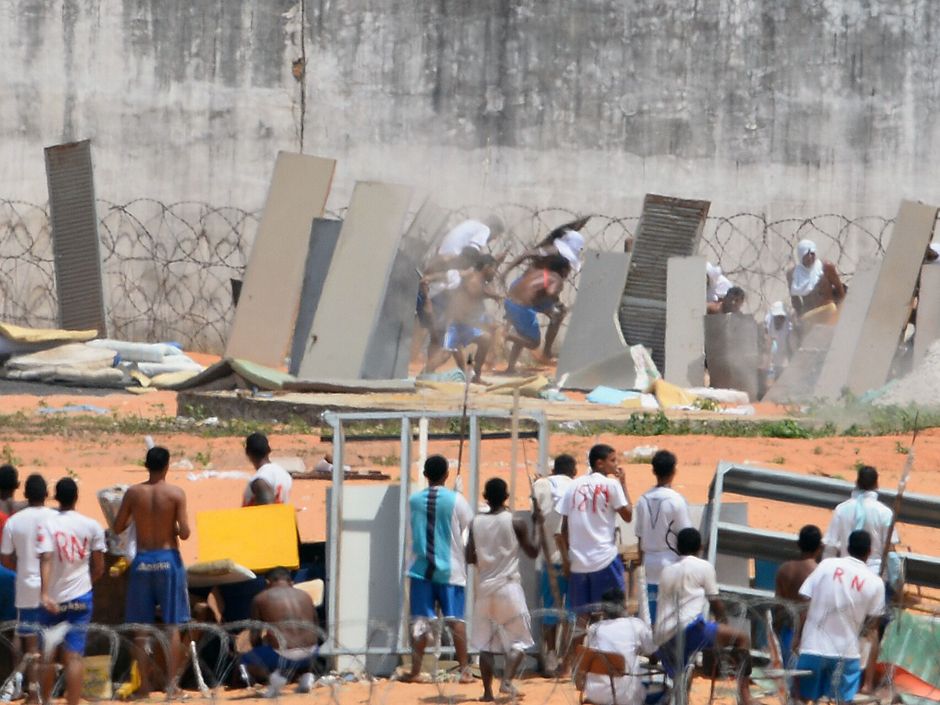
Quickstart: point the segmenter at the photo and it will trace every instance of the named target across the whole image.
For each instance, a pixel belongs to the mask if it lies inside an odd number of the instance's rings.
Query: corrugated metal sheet
[[[90,140],[46,147],[45,155],[60,326],[67,329],[96,329],[102,337],[107,335],[101,263]]]
[[[707,201],[687,200],[647,193],[633,247],[630,268],[625,287],[620,316],[621,329],[628,344],[642,344],[649,350],[660,371],[665,367],[665,338],[667,267],[669,257],[693,255],[697,250],[710,205]]]

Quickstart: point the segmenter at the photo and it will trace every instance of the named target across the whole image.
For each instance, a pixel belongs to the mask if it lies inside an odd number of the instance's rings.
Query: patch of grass
[[[398,455],[390,454],[389,455],[379,456],[370,456],[369,461],[373,464],[379,466],[396,467],[400,465],[401,460]]]
[[[905,455],[909,454],[910,450],[909,446],[905,445],[898,440],[895,444],[895,451],[899,454]]]
[[[79,474],[70,468],[66,467],[65,469],[66,475],[70,478],[74,480],[79,480],[80,478]]]
[[[211,459],[212,455],[211,448],[207,448],[205,452],[201,451],[194,454],[193,459],[194,463],[198,464],[204,467],[206,467],[211,464]]]
[[[813,448],[813,453],[816,455],[822,455],[824,451],[823,447],[818,445]]]
[[[784,465],[786,464],[786,458],[783,456],[777,456],[773,458],[769,461],[769,462],[773,464]]]
[[[20,465],[22,461],[15,453],[12,447],[8,444],[5,444],[0,452],[0,459],[4,464],[8,464],[16,466]]]

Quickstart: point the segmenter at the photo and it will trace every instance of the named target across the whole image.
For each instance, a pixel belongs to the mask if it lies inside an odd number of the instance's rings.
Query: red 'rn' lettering
[[[852,579],[851,586],[853,588],[857,590],[855,591],[861,592],[864,584],[864,579],[860,579],[858,575],[854,575]]]
[[[833,575],[833,580],[836,581],[842,582],[842,577],[845,571],[841,568],[836,568]]]

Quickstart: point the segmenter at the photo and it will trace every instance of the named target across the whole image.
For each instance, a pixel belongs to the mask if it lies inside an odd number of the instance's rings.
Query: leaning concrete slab
[[[433,239],[442,228],[448,216],[448,212],[430,201],[426,201],[419,210],[402,239],[401,245],[393,263],[380,314],[371,335],[363,364],[362,377],[368,379],[395,379],[407,377],[412,337],[415,327],[415,306],[420,280],[419,269]]]
[[[917,366],[924,358],[930,345],[940,338],[940,264],[930,264],[922,267],[920,278],[920,284],[913,355],[913,365]]]
[[[46,147],[45,154],[58,307],[58,323],[61,328],[73,330],[97,330],[100,337],[107,337],[103,283],[90,140]]]
[[[932,238],[938,211],[938,207],[902,200],[891,237],[879,267],[875,284],[868,299],[864,317],[860,321],[854,317],[841,316],[830,352],[831,361],[827,359],[817,392],[820,397],[837,398],[844,387],[857,396],[886,382],[902,331],[909,317],[913,292],[926,249]],[[857,340],[856,344],[849,348],[842,347],[839,340],[843,335],[843,327],[845,337]],[[859,289],[850,286],[845,306]]]
[[[335,169],[335,160],[280,151],[277,158],[263,213],[246,271],[239,300],[225,350],[225,356],[243,358],[272,367],[281,367],[291,344],[303,283],[313,218],[322,216]]]
[[[625,353],[628,348],[619,325],[618,314],[630,264],[630,254],[624,253],[585,250],[583,266],[578,281],[578,289],[561,349],[557,369],[557,377],[583,369],[616,355]]]
[[[619,316],[622,331],[628,345],[642,344],[649,350],[658,368],[664,369],[667,284],[667,260],[673,256],[691,256],[697,250],[710,205],[707,201],[687,200],[647,193],[633,248],[630,266]]]
[[[297,375],[304,349],[311,329],[322,290],[332,259],[342,224],[341,220],[315,218],[312,225],[298,312],[293,335],[291,351],[290,374]]]
[[[363,377],[372,334],[380,317],[402,236],[402,228],[412,195],[411,187],[375,182],[358,182],[355,187],[305,348],[299,370],[300,377],[354,379]]]
[[[813,400],[817,383],[819,379],[825,359],[832,342],[835,326],[827,325],[818,325],[811,328],[806,334],[799,349],[793,353],[788,365],[769,389],[762,400],[779,404],[805,403]]]
[[[669,257],[667,272],[667,300],[665,342],[665,364],[664,377],[667,381],[682,387],[704,387],[704,317],[706,313],[706,292],[705,273],[706,261],[704,257]]]
[[[710,386],[715,388],[734,389],[745,391],[753,402],[758,398],[758,376],[759,362],[758,329],[756,321],[750,316],[743,314],[728,313],[707,315],[704,319],[705,339],[705,354],[707,361]]]

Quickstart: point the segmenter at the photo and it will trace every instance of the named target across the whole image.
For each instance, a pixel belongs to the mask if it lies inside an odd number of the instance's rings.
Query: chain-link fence
[[[152,199],[137,199],[120,205],[99,199],[99,223],[107,307],[112,337],[146,341],[174,340],[193,350],[220,352],[224,347],[233,310],[230,280],[242,277],[260,216],[258,212],[197,202],[163,203]],[[844,276],[850,277],[861,262],[883,252],[893,219],[879,216],[849,218],[838,214],[772,220],[757,212],[709,217],[699,250],[748,293],[747,311],[763,312],[771,301],[786,298],[786,271],[793,263],[794,244],[805,237],[816,241],[821,257],[833,261]],[[0,198],[0,320],[31,326],[56,325],[56,293],[48,211],[45,206]],[[505,242],[511,254],[518,254],[542,238],[553,228],[584,213],[561,208],[535,208],[521,204],[504,204],[486,209],[465,208],[454,212],[452,220],[493,211],[501,216],[509,229]],[[596,214],[583,230],[589,250],[623,250],[626,239],[633,236],[639,217]]]

